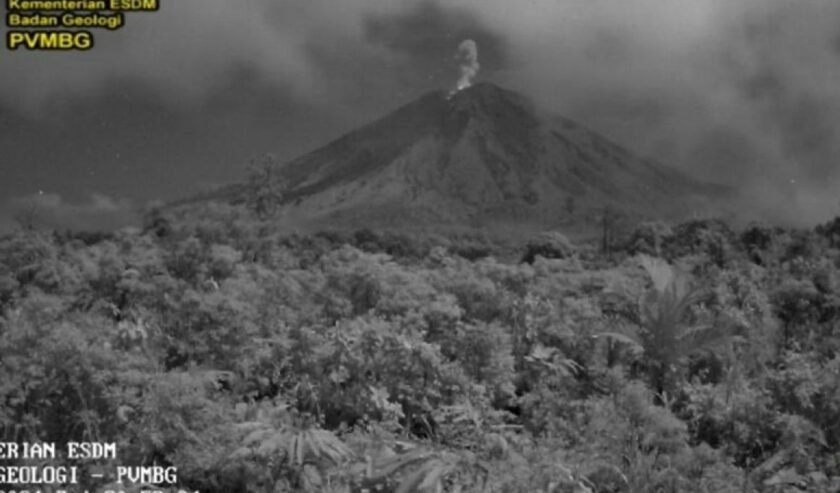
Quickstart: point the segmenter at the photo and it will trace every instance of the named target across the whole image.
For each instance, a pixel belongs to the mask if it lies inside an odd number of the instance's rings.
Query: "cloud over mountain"
[[[603,0],[596,2],[534,0],[517,7],[505,0],[424,0],[270,1],[181,0],[163,3],[159,13],[129,15],[125,29],[112,33],[100,33],[97,48],[87,53],[13,53],[0,60],[0,71],[14,76],[0,78],[0,104],[36,115],[72,97],[89,96],[122,80],[141,85],[171,106],[210,104],[218,92],[245,74],[281,94],[351,127],[429,89],[447,87],[458,74],[451,57],[460,40],[474,38],[482,51],[482,77],[536,96],[537,102],[585,123],[637,151],[705,177],[722,178],[749,189],[769,205],[782,199],[793,215],[825,217],[837,211],[833,193],[840,183],[837,161],[840,148],[840,3],[833,0],[794,2],[786,0],[714,0],[663,2],[659,0]]]

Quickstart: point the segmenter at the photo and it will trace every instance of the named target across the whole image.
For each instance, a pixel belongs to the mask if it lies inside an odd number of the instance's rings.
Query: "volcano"
[[[280,171],[287,184],[285,216],[312,223],[363,227],[429,225],[488,225],[496,223],[527,223],[548,228],[609,207],[640,217],[670,219],[693,212],[726,192],[722,187],[701,183],[671,168],[641,158],[592,131],[564,118],[541,113],[526,97],[489,83],[482,83],[449,95],[441,91],[427,94],[384,117],[282,166]]]

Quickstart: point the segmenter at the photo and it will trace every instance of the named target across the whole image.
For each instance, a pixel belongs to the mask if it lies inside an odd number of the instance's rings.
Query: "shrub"
[[[564,259],[573,256],[576,252],[575,246],[570,242],[566,236],[558,232],[544,232],[539,235],[528,242],[522,261],[532,264],[538,255],[548,259]]]
[[[823,224],[816,226],[815,231],[817,234],[821,235],[827,239],[831,247],[836,248],[840,248],[840,217],[836,217],[833,219]]]
[[[631,233],[626,246],[629,253],[633,255],[638,254],[645,254],[649,255],[660,256],[662,252],[662,246],[667,242],[672,240],[674,233],[671,227],[664,223],[659,221],[651,221],[639,224]]]
[[[716,266],[723,267],[735,258],[738,244],[737,237],[730,227],[724,221],[717,219],[697,219],[682,223],[674,227],[672,237],[664,244],[666,255],[670,258],[677,258],[688,255],[704,255]]]

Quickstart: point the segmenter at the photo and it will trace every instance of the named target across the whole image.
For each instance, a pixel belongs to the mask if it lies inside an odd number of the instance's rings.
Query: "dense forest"
[[[306,491],[343,492],[837,492],[840,484],[840,218],[811,230],[789,230],[756,224],[736,231],[719,220],[694,220],[679,224],[641,223],[603,243],[570,240],[556,231],[504,245],[477,234],[430,235],[369,231],[298,234],[275,227],[266,209],[210,202],[149,212],[142,228],[102,234],[49,232],[24,228],[0,240],[0,429],[6,442],[116,441],[121,464],[177,466],[180,484],[203,493]],[[86,470],[103,464],[88,461],[79,465]],[[92,489],[113,489],[101,481]]]

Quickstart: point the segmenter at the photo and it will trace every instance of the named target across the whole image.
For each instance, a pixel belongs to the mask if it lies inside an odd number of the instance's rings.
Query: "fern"
[[[444,450],[431,450],[420,448],[415,448],[403,454],[386,454],[381,460],[375,461],[370,458],[366,470],[365,476],[361,483],[361,491],[368,489],[372,491],[387,487],[395,493],[443,493],[445,484],[456,484],[457,491],[462,491],[465,486],[483,489],[489,474],[489,466],[468,452],[457,453]]]
[[[273,481],[281,480],[305,490],[321,487],[331,472],[344,464],[354,457],[353,452],[334,434],[327,430],[313,428],[304,430],[297,430],[285,424],[277,426],[261,421],[251,421],[237,425],[241,432],[246,433],[239,447],[230,455],[231,459],[257,463],[269,470]]]

